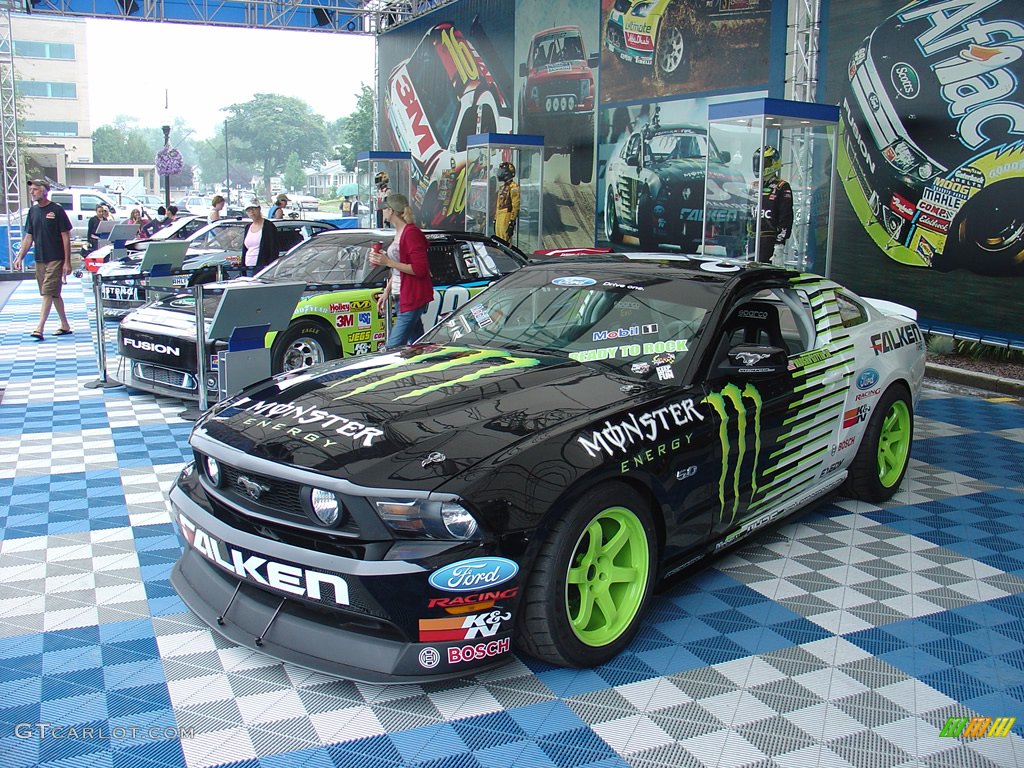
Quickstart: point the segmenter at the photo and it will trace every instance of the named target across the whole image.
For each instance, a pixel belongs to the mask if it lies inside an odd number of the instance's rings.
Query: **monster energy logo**
[[[367,369],[342,380],[333,383],[327,387],[348,386],[352,381],[376,375],[381,377],[333,398],[342,399],[374,390],[383,385],[398,382],[410,377],[430,374],[447,373],[464,366],[471,367],[492,359],[496,364],[477,367],[469,372],[452,379],[447,379],[419,388],[398,396],[394,400],[421,396],[435,391],[476,381],[488,375],[516,369],[530,368],[540,363],[536,358],[514,357],[501,350],[480,350],[456,347],[446,347],[398,360],[392,363]],[[436,362],[429,362],[436,357]]]
[[[728,524],[734,523],[740,507],[740,485],[748,452],[748,428],[753,427],[753,459],[750,468],[751,500],[757,491],[757,479],[760,460],[762,399],[757,389],[748,383],[742,390],[734,384],[729,384],[719,392],[709,394],[702,400],[713,408],[720,418],[719,437],[722,455],[722,463],[719,481],[720,521],[725,522],[728,513]],[[748,401],[753,407],[752,424],[748,422]],[[727,491],[731,487],[731,510],[727,508]],[[736,443],[735,458],[732,450],[733,439]]]

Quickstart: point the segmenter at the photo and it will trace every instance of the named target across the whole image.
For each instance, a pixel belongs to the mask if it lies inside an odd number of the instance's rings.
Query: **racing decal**
[[[355,318],[353,314],[344,314],[336,316],[335,325],[338,328],[353,328],[355,323]]]
[[[285,433],[312,443],[324,440],[324,447],[329,447],[338,443],[327,438],[321,433],[332,427],[335,434],[348,438],[354,444],[369,448],[375,439],[385,434],[381,429],[366,425],[361,422],[308,406],[270,401],[254,401],[248,397],[241,397],[232,404],[232,415],[236,415],[237,409],[254,415],[243,420],[243,425],[252,425]],[[314,424],[320,432],[314,432],[301,428]],[[225,418],[223,413],[216,418]]]
[[[867,390],[875,386],[880,379],[880,375],[876,369],[872,368],[868,368],[859,374],[856,380],[856,385],[859,390]]]
[[[753,385],[747,383],[742,391],[735,384],[729,384],[720,391],[707,395],[702,402],[708,403],[716,412],[720,418],[719,433],[722,461],[719,479],[720,522],[733,523],[739,510],[741,495],[740,486],[748,456],[748,431],[752,430],[753,456],[749,469],[751,500],[757,491],[757,478],[760,462],[761,438],[761,418],[763,403],[760,393]],[[729,495],[732,499],[731,510],[727,508]],[[735,435],[731,438],[730,433],[734,421]],[[748,421],[748,412],[753,409],[753,418]],[[736,451],[731,450],[733,439],[736,444]]]
[[[881,388],[875,388],[873,389],[864,391],[857,394],[854,399],[856,403],[866,399],[876,397],[880,395],[882,391]]]
[[[782,510],[774,510],[749,519],[743,523],[738,528],[716,543],[714,549],[716,552],[732,545],[781,516]]]
[[[827,361],[831,356],[831,351],[826,348],[803,353],[789,360],[787,366],[789,370],[797,370],[815,364]]]
[[[689,341],[685,338],[665,341],[649,342],[641,344],[630,344],[606,347],[569,353],[569,358],[581,362],[592,362],[620,358],[637,357],[643,355],[655,355],[679,352],[687,352]],[[674,362],[675,358],[657,360],[653,362]]]
[[[447,659],[449,664],[455,664],[467,662],[485,660],[509,652],[511,645],[510,637],[499,640],[460,647],[447,648]]]
[[[517,596],[519,587],[510,587],[502,590],[487,591],[474,594],[459,594],[450,596],[431,598],[427,604],[427,608],[443,608],[447,613],[456,614],[484,610],[493,606],[497,601],[508,600]]]
[[[434,647],[428,647],[421,650],[418,655],[418,660],[421,666],[426,669],[432,669],[438,666],[441,660],[440,653]]]
[[[135,339],[128,336],[122,336],[121,342],[124,346],[133,348],[142,351],[165,355],[171,357],[180,357],[181,354],[180,347],[161,343]]]
[[[625,474],[634,469],[644,467],[662,457],[676,453],[682,448],[684,441],[688,446],[692,440],[692,434],[688,434],[683,437],[659,444],[643,450],[635,454],[629,459],[620,462],[620,473]],[[677,474],[677,480],[685,479]],[[697,468],[693,467],[694,473]],[[685,477],[690,477],[689,473]]]
[[[870,340],[872,348],[876,356],[896,350],[912,344],[923,345],[923,340],[920,332],[916,324],[908,324],[893,330],[888,330],[871,336]]]
[[[258,554],[234,547],[213,537],[180,512],[177,513],[181,532],[187,543],[210,562],[243,580],[282,592],[323,603],[332,603],[338,605],[349,605],[349,595],[348,584],[342,576],[305,568],[299,565],[271,560]]]
[[[847,437],[834,446],[829,453],[833,456],[853,446],[856,442],[856,437]]]
[[[595,285],[597,281],[593,278],[577,276],[578,277],[572,277],[567,276],[555,278],[550,282],[554,285],[562,287],[587,287]]]
[[[649,335],[658,333],[658,324],[644,324],[642,325],[634,325],[627,328],[620,328],[609,330],[594,331],[592,341],[599,341],[643,335]]]
[[[617,423],[607,421],[588,435],[577,436],[577,441],[590,457],[601,457],[606,454],[610,457],[627,452],[627,448],[639,443],[653,442],[678,427],[682,427],[696,420],[703,422],[704,418],[691,398],[674,403],[670,403],[657,409],[639,414],[629,414]]]
[[[491,637],[495,636],[506,622],[511,619],[512,613],[494,610],[486,613],[450,618],[419,619],[419,642],[437,642],[469,640]]]
[[[518,564],[511,560],[499,557],[481,557],[456,562],[433,572],[428,579],[430,585],[443,591],[456,593],[473,592],[502,584],[514,578],[519,570]]]
[[[860,405],[843,413],[843,428],[848,429],[853,427],[862,422],[866,421],[870,413],[871,408],[870,405]]]
[[[439,390],[473,382],[492,374],[536,366],[540,362],[537,358],[517,357],[500,350],[485,350],[455,347],[446,348],[418,353],[411,357],[402,357],[390,363],[372,367],[346,378],[329,384],[326,389],[342,386],[347,387],[351,382],[366,377],[394,372],[375,381],[357,387],[335,398],[339,400],[374,390],[383,385],[426,374],[437,373],[449,373],[462,366],[470,367],[493,359],[494,365],[482,366],[466,374],[425,386],[398,396],[395,400],[420,396]],[[443,358],[431,364],[433,358]]]

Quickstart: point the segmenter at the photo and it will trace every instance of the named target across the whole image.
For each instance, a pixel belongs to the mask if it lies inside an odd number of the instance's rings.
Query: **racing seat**
[[[782,334],[778,309],[774,304],[757,301],[749,301],[736,306],[724,324],[720,341],[715,356],[716,362],[724,361],[730,349],[738,345],[747,344],[779,347],[788,354],[788,347]]]

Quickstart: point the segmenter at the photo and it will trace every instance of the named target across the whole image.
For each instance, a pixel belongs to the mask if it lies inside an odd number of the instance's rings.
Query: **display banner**
[[[840,135],[837,164],[842,191],[837,197],[832,276],[862,294],[890,299],[917,308],[925,327],[973,333],[985,338],[1024,340],[1020,296],[1024,284],[1024,164],[1024,94],[1019,83],[1024,72],[1024,0],[921,0],[902,6],[876,0],[830,0],[826,17],[826,101],[840,104]]]

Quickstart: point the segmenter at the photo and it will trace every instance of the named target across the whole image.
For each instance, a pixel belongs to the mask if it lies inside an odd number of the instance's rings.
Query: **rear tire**
[[[887,389],[875,406],[856,456],[851,464],[845,487],[849,495],[855,498],[874,503],[888,500],[894,495],[903,480],[908,467],[913,434],[913,406],[909,391],[901,384],[894,384]]]
[[[655,232],[652,201],[648,192],[642,191],[639,196],[637,207],[637,232],[640,246],[643,250],[652,251],[657,249],[658,243]]]
[[[610,242],[618,244],[623,242],[623,234],[620,227],[615,205],[614,192],[609,185],[606,196],[605,213],[605,228],[607,236]]]
[[[535,657],[557,666],[590,667],[609,662],[629,644],[640,626],[657,568],[657,546],[651,514],[645,503],[626,486],[612,482],[590,490],[564,513],[558,515],[544,540],[525,589],[516,633],[516,645]]]

